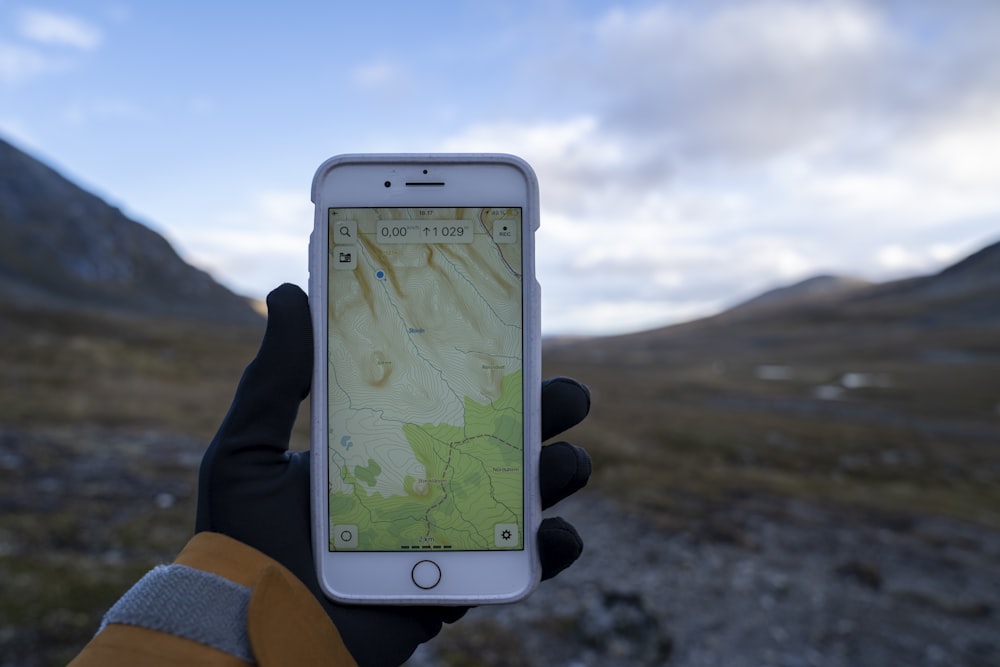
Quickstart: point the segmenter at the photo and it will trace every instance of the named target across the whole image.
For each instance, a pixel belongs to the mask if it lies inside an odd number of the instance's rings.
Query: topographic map
[[[520,208],[342,208],[329,210],[329,480],[331,549],[370,551],[522,549],[523,481],[521,214]]]

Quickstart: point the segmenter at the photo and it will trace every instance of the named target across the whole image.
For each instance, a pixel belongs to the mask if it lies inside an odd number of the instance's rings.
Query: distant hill
[[[829,275],[819,275],[790,285],[769,290],[734,307],[738,308],[783,307],[796,303],[806,303],[820,299],[828,299],[845,295],[850,292],[872,285],[867,281],[852,277]]]
[[[132,219],[94,195],[77,186],[46,165],[0,139],[0,298],[21,304],[60,308],[92,308],[145,315],[230,322],[256,322],[261,318],[246,300],[230,291],[205,272],[186,263],[162,236]]]
[[[711,317],[634,334],[549,343],[543,356],[545,376],[568,375],[588,383],[594,397],[594,411],[573,438],[592,452],[598,474],[594,486],[631,496],[633,502],[660,514],[686,514],[692,497],[712,497],[725,507],[745,506],[770,493],[913,513],[948,514],[1000,527],[1000,300],[1000,243],[995,243],[934,274],[835,292],[797,287]],[[705,516],[700,507],[692,515]]]
[[[935,274],[882,284],[867,292],[858,293],[849,303],[862,310],[875,310],[884,314],[892,314],[904,320],[925,325],[970,325],[1000,324],[1000,242],[996,242]]]
[[[547,359],[557,361],[576,357],[607,361],[635,361],[677,364],[696,359],[729,358],[758,359],[763,357],[787,360],[851,354],[877,357],[911,351],[915,354],[939,355],[940,348],[985,349],[989,355],[997,353],[1000,330],[1000,242],[996,242],[935,274],[888,282],[867,284],[860,280],[823,276],[765,293],[720,314],[685,323],[627,335],[551,342],[546,348]]]

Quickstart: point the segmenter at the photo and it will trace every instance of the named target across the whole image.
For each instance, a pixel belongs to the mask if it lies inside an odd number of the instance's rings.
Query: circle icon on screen
[[[333,537],[333,545],[335,549],[354,549],[358,548],[358,537],[356,525],[341,524],[331,526],[331,533]]]

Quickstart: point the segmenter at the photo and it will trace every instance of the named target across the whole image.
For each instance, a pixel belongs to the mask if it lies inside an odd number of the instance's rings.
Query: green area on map
[[[498,524],[519,524],[522,513],[523,417],[522,412],[522,374],[520,370],[503,378],[499,400],[483,405],[466,396],[464,403],[465,427],[448,424],[404,424],[402,432],[415,457],[426,470],[424,478],[405,476],[402,495],[384,495],[371,491],[383,470],[373,459],[367,465],[341,469],[341,476],[352,492],[330,494],[331,514],[337,516],[337,523],[358,525],[359,550],[440,549],[460,550],[495,549],[494,527]],[[520,543],[506,548],[521,548]]]

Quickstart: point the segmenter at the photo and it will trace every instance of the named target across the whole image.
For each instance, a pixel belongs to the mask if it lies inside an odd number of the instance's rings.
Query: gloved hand
[[[220,532],[253,547],[286,566],[313,592],[333,621],[349,651],[361,667],[401,664],[420,644],[437,635],[443,623],[458,620],[468,608],[437,606],[350,606],[334,603],[323,594],[315,571],[311,541],[309,452],[288,452],[290,435],[300,403],[310,391],[313,359],[312,325],[307,297],[300,288],[286,283],[268,294],[268,324],[259,352],[244,372],[231,407],[203,459],[200,472],[196,530]],[[542,506],[549,507],[587,484],[592,466],[586,451],[569,443],[559,442],[543,447],[539,464]],[[568,378],[553,378],[542,383],[542,436],[544,441],[581,422],[591,407],[588,389]],[[553,577],[577,559],[583,548],[577,530],[560,518],[546,518],[537,533],[543,579]]]

